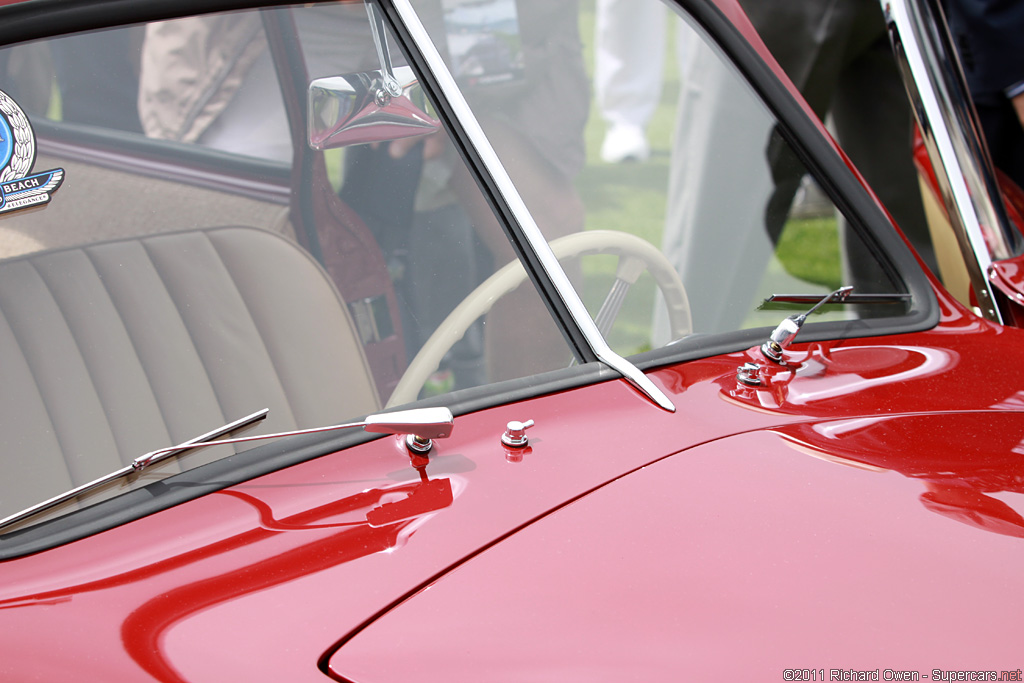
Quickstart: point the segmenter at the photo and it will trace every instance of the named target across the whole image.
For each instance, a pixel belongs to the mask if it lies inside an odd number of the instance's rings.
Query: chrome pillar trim
[[[641,393],[661,408],[669,412],[675,412],[676,408],[669,398],[640,370],[634,365],[611,350],[601,338],[601,348],[593,348],[599,361],[620,374]],[[587,320],[593,325],[587,313]],[[584,335],[588,332],[584,327]]]
[[[939,183],[983,317],[996,322],[1003,322],[994,290],[987,276],[993,258],[1006,258],[1013,255],[1012,243],[1005,233],[1007,227],[995,178],[982,141],[957,58],[945,30],[944,16],[933,0],[880,0],[899,67],[928,151],[936,172]],[[991,242],[986,243],[986,226]]]
[[[484,168],[494,182],[498,191],[557,292],[573,321],[598,360],[619,373],[647,398],[663,409],[674,413],[675,405],[651,380],[632,364],[612,351],[603,337],[555,256],[456,83],[413,8],[409,0],[392,0],[398,19],[429,67],[439,86],[441,93],[464,127],[469,144],[482,161]]]

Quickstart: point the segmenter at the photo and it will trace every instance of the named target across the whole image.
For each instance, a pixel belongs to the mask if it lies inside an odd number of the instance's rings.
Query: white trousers
[[[595,70],[594,81],[596,102],[603,118],[610,126],[623,125],[645,128],[660,100],[665,42],[666,7],[659,2],[630,0],[596,0]]]

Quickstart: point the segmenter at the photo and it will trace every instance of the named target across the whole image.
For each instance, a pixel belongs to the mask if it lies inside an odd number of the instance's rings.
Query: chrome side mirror
[[[425,112],[425,97],[410,66],[401,66],[388,70],[355,73],[316,79],[308,87],[308,136],[310,147],[320,150],[427,135],[440,129],[440,122]]]

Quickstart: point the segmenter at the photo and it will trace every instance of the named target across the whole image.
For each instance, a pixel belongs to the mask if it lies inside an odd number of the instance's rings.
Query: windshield
[[[698,335],[726,333],[778,323],[778,310],[764,310],[764,299],[780,293],[824,294],[851,283],[859,293],[906,291],[876,247],[869,247],[857,222],[839,212],[803,160],[804,152],[789,145],[782,125],[694,20],[654,0],[636,0],[614,12],[592,2],[443,0],[443,19],[423,23],[538,227],[559,255],[597,253],[603,255],[563,262],[582,299],[616,351],[625,357]],[[906,306],[834,311],[831,319],[904,315]],[[437,2],[413,0],[422,17],[428,17]]]
[[[144,453],[175,445],[265,407],[270,415],[252,434],[327,426],[378,411],[386,405],[570,367],[575,357],[523,270],[495,311],[468,320],[458,338],[433,342],[439,362],[419,373],[401,400],[391,399],[397,384],[447,316],[493,273],[515,257],[497,221],[477,218],[489,207],[417,85],[402,52],[360,1],[198,16],[26,43],[0,50],[0,76],[5,206],[0,214],[0,350],[3,366],[0,518],[129,465]],[[375,106],[379,115],[348,123],[363,136],[355,142],[314,136],[341,127],[347,95],[330,78],[371,81],[385,66],[404,82],[389,106],[361,103],[363,115]],[[230,454],[221,447],[189,453],[112,487],[114,493]],[[36,206],[19,208],[16,184],[53,171],[63,175],[60,185],[44,193],[33,186]],[[424,128],[401,135],[399,110]],[[326,101],[315,124],[305,114],[317,96]]]
[[[901,276],[856,218],[842,215],[821,189],[783,127],[705,33],[655,0],[638,0],[627,26],[651,49],[640,62],[611,69],[597,42],[607,30],[592,0],[417,0],[411,4],[442,70],[419,82],[426,59],[388,29],[399,13],[356,1],[199,15],[0,47],[0,347],[2,374],[0,518],[119,470],[146,453],[173,446],[266,407],[270,414],[252,433],[272,433],[337,424],[389,407],[479,387],[529,389],[593,361],[564,310],[578,296],[615,353],[624,356],[684,348],[701,352],[708,337],[746,347],[741,330],[773,327],[786,315],[763,301],[774,293],[816,298],[847,284],[859,292],[906,293]],[[222,446],[188,452],[107,487],[107,496],[220,458],[231,451]],[[908,299],[893,304],[829,307],[813,321],[894,318],[909,311]],[[522,206],[479,173],[465,135],[479,130],[495,155],[484,171],[508,173]],[[558,277],[538,272],[535,235],[549,244],[574,292],[557,292]],[[642,113],[641,136],[610,138],[631,109]],[[438,89],[438,77],[452,77],[455,90]]]

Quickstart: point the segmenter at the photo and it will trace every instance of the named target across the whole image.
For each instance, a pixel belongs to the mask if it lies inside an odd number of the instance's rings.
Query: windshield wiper
[[[775,302],[801,304],[814,304],[809,310],[803,313],[791,315],[782,321],[773,331],[769,337],[761,346],[761,352],[770,361],[780,364],[784,361],[783,351],[790,346],[809,316],[826,304],[870,304],[901,303],[907,301],[912,297],[908,294],[896,293],[889,294],[853,293],[853,286],[843,286],[823,297],[814,294],[802,295],[773,295],[765,300],[765,304]]]
[[[177,454],[202,445],[207,445],[212,440],[246,427],[264,419],[269,414],[269,409],[263,409],[171,448],[152,452],[135,459],[130,464],[101,477],[0,520],[0,529],[57,506],[78,496],[120,479],[141,471],[146,467]]]
[[[908,301],[912,298],[910,294],[904,293],[854,293],[851,286],[838,289],[829,294],[829,298],[836,296],[837,292],[849,290],[846,294],[841,296],[834,301],[826,301],[830,304],[878,304],[901,303]],[[763,300],[761,308],[768,304],[778,303],[783,304],[812,305],[820,302],[823,297],[819,294],[773,294]]]
[[[154,464],[174,456],[202,447],[233,444],[361,427],[369,432],[407,435],[406,446],[415,453],[424,454],[432,448],[432,439],[448,437],[453,429],[453,415],[447,407],[425,408],[371,415],[362,421],[301,430],[223,439],[221,437],[252,425],[266,418],[270,409],[263,409],[175,446],[152,451],[136,458],[129,464],[97,479],[72,489],[0,520],[0,530],[64,503],[80,495],[140,472]]]

